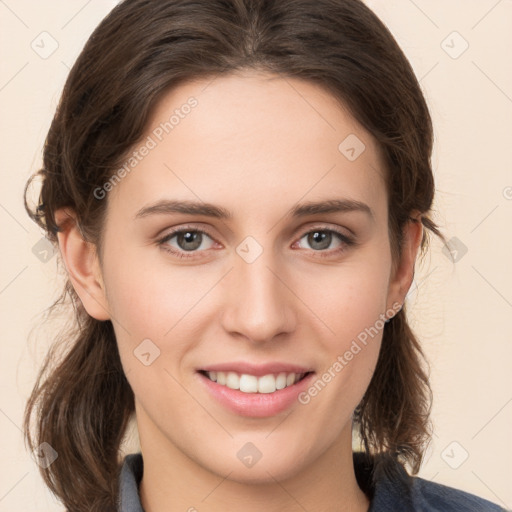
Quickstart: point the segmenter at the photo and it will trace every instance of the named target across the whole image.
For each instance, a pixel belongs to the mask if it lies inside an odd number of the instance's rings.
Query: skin
[[[211,398],[199,383],[196,369],[202,365],[239,360],[257,362],[281,361],[312,367],[319,377],[347,350],[358,334],[397,304],[402,304],[413,279],[414,264],[422,235],[421,223],[407,223],[401,260],[393,263],[388,231],[387,200],[382,162],[375,141],[330,95],[312,83],[260,73],[248,72],[183,84],[166,94],[154,110],[145,138],[193,95],[199,103],[109,193],[101,256],[93,244],[84,241],[72,221],[59,235],[60,247],[71,281],[90,316],[113,322],[124,369],[136,398],[136,414],[145,471],[139,492],[145,511],[191,510],[296,511],[366,511],[370,503],[355,481],[351,443],[352,414],[367,388],[376,365],[383,332],[379,332],[306,406],[297,402],[280,414],[265,418],[246,418],[231,412]],[[135,219],[138,210],[163,199],[203,201],[231,210],[231,219],[176,213],[154,214]],[[298,203],[351,198],[371,207],[372,216],[360,211],[315,214],[296,219],[286,213]],[[193,256],[184,260],[166,251],[157,241],[174,228],[207,229],[200,248],[187,253],[176,237],[165,244]],[[333,229],[354,237],[356,244],[348,247],[333,234],[328,248],[304,236],[315,230]],[[337,148],[349,134],[355,134],[366,146],[361,155],[351,162]],[[149,339],[160,349],[160,356],[146,367],[133,353],[143,339]],[[263,252],[250,264],[235,251],[248,235],[255,239]],[[236,454],[249,441],[263,454],[256,464],[248,469]],[[70,210],[57,212],[60,220],[74,216]]]

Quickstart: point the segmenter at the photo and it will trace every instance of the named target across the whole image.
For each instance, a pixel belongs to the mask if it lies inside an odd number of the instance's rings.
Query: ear
[[[76,220],[75,213],[71,210],[66,208],[55,211],[55,217],[59,230],[57,234],[60,251],[71,282],[84,307],[89,315],[98,320],[109,320],[111,316],[109,311],[96,248],[94,244],[85,240],[82,235]]]
[[[411,286],[414,276],[415,264],[423,235],[423,225],[421,221],[421,214],[418,212],[414,212],[403,228],[402,248],[401,249],[400,259],[394,267],[388,289],[388,308],[392,308],[392,305],[397,303],[403,305],[406,296]]]

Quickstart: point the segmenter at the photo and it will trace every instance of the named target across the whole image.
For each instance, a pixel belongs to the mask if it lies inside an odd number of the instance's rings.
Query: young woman
[[[117,5],[92,34],[69,76],[45,144],[40,205],[29,212],[58,247],[69,278],[64,294],[73,303],[77,330],[66,336],[63,356],[50,353],[26,409],[26,432],[31,450],[41,445],[42,472],[48,486],[70,511],[368,511],[499,511],[499,507],[478,497],[409,475],[417,473],[429,435],[430,391],[420,346],[407,321],[404,300],[413,279],[415,260],[428,246],[428,230],[443,237],[429,216],[435,190],[430,162],[433,135],[428,108],[408,62],[384,24],[359,0],[126,0]],[[130,419],[135,416],[142,452],[122,459],[120,449]],[[364,450],[353,452],[353,432]]]

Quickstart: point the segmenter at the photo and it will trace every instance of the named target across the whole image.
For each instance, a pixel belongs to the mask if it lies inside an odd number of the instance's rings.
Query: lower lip
[[[223,385],[217,384],[201,373],[198,372],[200,379],[210,394],[222,405],[233,412],[239,415],[248,417],[259,418],[268,417],[276,415],[292,406],[297,400],[298,395],[308,387],[315,373],[310,373],[300,381],[291,386],[285,388],[271,393],[245,393],[239,390],[235,390]]]

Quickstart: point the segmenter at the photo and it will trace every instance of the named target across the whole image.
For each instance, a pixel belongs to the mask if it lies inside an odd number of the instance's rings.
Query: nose
[[[239,335],[254,344],[261,344],[274,341],[277,336],[292,332],[295,328],[297,318],[294,303],[294,295],[287,285],[287,280],[283,270],[270,255],[271,251],[264,251],[256,261],[249,263],[237,257],[233,268],[226,278],[224,285],[227,299],[224,305],[222,316],[223,328],[232,335]]]

